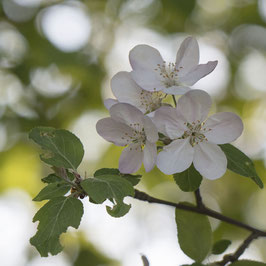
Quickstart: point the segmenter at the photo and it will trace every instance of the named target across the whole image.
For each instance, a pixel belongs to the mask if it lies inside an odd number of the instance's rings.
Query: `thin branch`
[[[223,215],[222,214],[208,208],[203,205],[201,208],[192,206],[184,205],[186,204],[176,203],[159,199],[148,195],[148,194],[135,189],[135,194],[134,198],[151,203],[156,203],[174,207],[178,209],[189,211],[196,213],[202,214],[219,220],[236,226],[247,230],[253,233],[256,233],[257,237],[259,236],[266,237],[266,232],[260,230],[248,225],[244,223]]]
[[[226,255],[221,262],[217,262],[216,264],[220,266],[224,266],[225,265],[229,262],[233,262],[238,260],[239,258],[244,252],[248,247],[252,241],[260,236],[258,233],[254,232],[252,232],[244,241],[239,247],[234,254]]]
[[[194,192],[195,195],[197,207],[201,209],[201,208],[205,208],[204,204],[203,203],[199,188]]]

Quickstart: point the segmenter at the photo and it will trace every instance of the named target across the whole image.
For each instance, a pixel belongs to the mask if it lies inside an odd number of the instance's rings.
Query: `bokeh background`
[[[49,173],[51,169],[39,160],[39,150],[27,137],[29,130],[38,125],[69,129],[81,139],[85,147],[85,157],[80,169],[80,174],[90,176],[99,167],[117,167],[121,149],[107,143],[97,135],[95,128],[96,121],[108,115],[103,105],[103,99],[111,96],[110,79],[117,71],[129,70],[128,53],[135,45],[144,43],[156,47],[167,61],[173,62],[178,48],[183,39],[189,35],[195,36],[199,43],[202,63],[218,59],[219,63],[215,71],[194,86],[210,93],[214,102],[212,111],[233,111],[241,116],[245,125],[244,133],[235,144],[255,161],[256,169],[265,183],[266,176],[266,0],[101,0],[67,1],[45,0],[1,0],[0,9],[0,213],[0,257],[2,266],[37,266],[41,265],[72,266],[137,266],[142,265],[141,254],[146,254],[151,266],[171,266],[192,262],[180,251],[176,237],[176,227],[174,221],[174,209],[168,207],[148,204],[131,199],[126,200],[133,204],[129,214],[119,219],[108,216],[103,205],[94,205],[84,199],[85,213],[79,230],[70,230],[60,238],[65,247],[64,252],[54,257],[42,258],[29,243],[29,238],[35,234],[37,224],[32,224],[32,217],[41,205],[33,203],[32,199],[43,186],[40,179]],[[202,194],[207,205],[232,217],[266,230],[266,189],[261,190],[250,180],[228,171],[225,176],[215,181],[204,180],[202,184]],[[138,188],[158,197],[175,201],[194,201],[193,194],[181,192],[170,177],[164,176],[155,168],[151,173],[145,174]],[[224,238],[233,240],[232,251],[248,233],[241,229],[211,220],[215,241]],[[253,243],[243,257],[266,262],[266,239],[260,239]],[[216,260],[219,256],[210,256],[206,262]]]

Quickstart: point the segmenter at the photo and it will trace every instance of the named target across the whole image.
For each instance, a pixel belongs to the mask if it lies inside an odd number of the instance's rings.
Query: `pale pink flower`
[[[144,90],[138,86],[131,76],[129,72],[121,71],[116,74],[111,80],[111,88],[114,95],[117,99],[106,99],[104,102],[105,107],[109,110],[111,106],[119,102],[128,103],[136,107],[140,110],[145,114],[151,113],[158,108],[163,105],[162,100],[166,97],[165,93],[158,91],[152,92]]]
[[[137,45],[130,51],[129,58],[133,70],[131,73],[132,77],[141,88],[148,91],[163,91],[164,93],[176,95],[177,94],[183,94],[190,90],[190,86],[194,85],[199,80],[213,71],[217,64],[217,61],[210,61],[205,64],[199,64],[199,47],[197,41],[192,37],[187,37],[182,43],[177,53],[175,63],[166,63],[157,49],[147,45]]]
[[[121,155],[119,162],[119,169],[121,173],[134,173],[140,168],[143,162],[146,172],[151,171],[155,164],[157,153],[156,144],[158,137],[158,131],[150,118],[146,116],[139,110],[135,107],[126,103],[117,103],[110,108],[110,116],[112,117],[102,119],[97,122],[96,127],[98,134],[108,141],[113,143],[118,146],[126,146]]]
[[[153,120],[157,127],[159,132],[170,138],[173,141],[168,145],[164,147],[157,157],[157,166],[164,174],[172,174],[181,172],[185,170],[190,166],[192,162],[197,171],[203,176],[208,179],[216,179],[220,177],[225,173],[227,166],[227,160],[225,155],[221,149],[217,144],[223,144],[231,142],[238,138],[241,134],[243,130],[243,124],[239,116],[230,112],[223,112],[215,114],[207,118],[211,105],[211,98],[206,92],[199,90],[191,90],[178,99],[177,108],[169,107],[164,106],[157,110]]]

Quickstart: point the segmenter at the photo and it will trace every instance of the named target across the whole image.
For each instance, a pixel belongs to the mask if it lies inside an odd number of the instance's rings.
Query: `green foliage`
[[[59,239],[60,235],[67,230],[68,227],[71,226],[77,229],[79,226],[83,212],[83,206],[80,200],[70,197],[62,197],[53,198],[40,209],[33,218],[33,222],[39,221],[38,230],[34,237],[29,240],[31,244],[36,247],[42,257],[47,257],[49,252],[53,255],[58,254],[62,249]]]
[[[254,164],[251,159],[238,149],[232,145],[230,144],[222,144],[224,145],[219,145],[225,154],[227,158],[228,162],[227,168],[236,173],[243,176],[251,178],[260,188],[263,188],[263,184],[255,169]]]
[[[59,181],[61,182],[56,182],[48,184],[47,186],[42,189],[39,193],[33,200],[36,201],[40,201],[50,199],[61,196],[65,195],[70,189],[71,187],[72,186],[63,181]]]
[[[83,146],[79,139],[75,135],[70,132],[66,130],[59,129],[59,130],[53,128],[47,127],[37,127],[33,128],[29,134],[29,138],[31,139],[41,146],[41,148],[45,150],[45,153],[40,156],[41,160],[42,160],[48,164],[58,167],[70,168],[75,170],[81,162],[84,154]]]
[[[175,213],[175,217],[177,226],[178,236],[178,240],[180,247],[186,255],[193,259],[197,262],[202,262],[208,254],[211,248],[212,238],[212,234],[211,227],[209,221],[207,217],[203,215],[183,210],[176,209]],[[184,203],[188,205],[190,203]]]
[[[109,214],[115,217],[120,217],[126,214],[129,210],[131,206],[124,203],[123,201],[124,197],[129,196],[134,196],[134,189],[132,183],[131,183],[122,177],[118,175],[112,174],[105,174],[109,171],[104,170],[96,172],[96,177],[86,179],[81,182],[81,186],[92,200],[93,202],[98,203],[102,203],[107,199],[113,199],[116,203],[113,208],[107,207],[107,210]],[[110,172],[114,173],[116,169],[112,169]]]
[[[191,265],[185,264],[187,265],[181,265],[184,266],[205,266],[203,264],[199,263],[195,262],[197,263],[189,264]]]
[[[230,240],[222,239],[224,240],[220,240],[215,243],[214,244],[212,250],[212,254],[219,255],[217,254],[222,254],[229,246],[229,244],[230,246],[232,242]]]
[[[41,179],[43,183],[47,183],[49,184],[51,183],[58,182],[62,181],[62,179],[56,175],[54,174],[49,174],[48,176]]]
[[[248,260],[241,260],[237,261],[229,265],[238,266],[265,266],[266,264],[261,262],[254,261]]]
[[[142,176],[140,175],[122,174],[118,169],[112,168],[100,168],[102,169],[98,169],[94,174],[94,178],[95,177],[103,175],[113,175],[120,176],[127,180],[128,181],[134,186],[138,184],[139,183]]]
[[[192,163],[191,166],[183,172],[174,174],[173,176],[176,183],[182,191],[186,192],[190,192],[194,191],[199,188],[200,185],[202,180],[202,177],[196,169],[194,167]]]

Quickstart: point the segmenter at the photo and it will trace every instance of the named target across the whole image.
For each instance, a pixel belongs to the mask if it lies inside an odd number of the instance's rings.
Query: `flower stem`
[[[172,94],[172,96],[174,103],[175,108],[177,105],[176,99],[174,94],[173,96]]]

